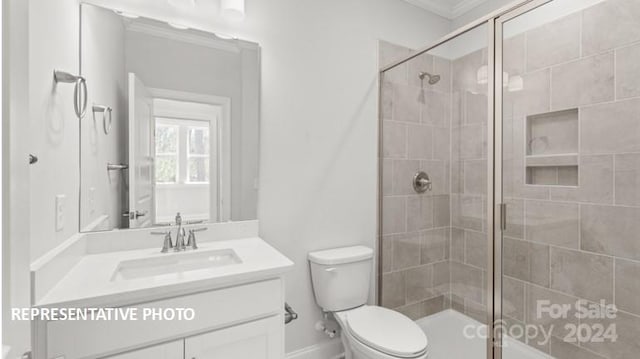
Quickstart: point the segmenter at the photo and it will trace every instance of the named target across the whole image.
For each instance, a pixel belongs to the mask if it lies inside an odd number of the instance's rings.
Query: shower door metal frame
[[[488,75],[487,152],[487,227],[488,263],[486,292],[487,298],[487,343],[487,359],[502,359],[502,331],[504,327],[502,319],[502,262],[503,230],[506,224],[506,206],[503,195],[503,129],[503,28],[505,23],[517,17],[555,0],[520,0],[499,9],[450,33],[434,43],[381,68],[379,74],[378,162],[378,200],[377,226],[378,248],[376,288],[376,302],[380,304],[382,294],[380,290],[382,282],[382,223],[383,207],[382,184],[383,149],[382,134],[383,128],[382,105],[382,85],[385,72],[413,59],[481,26],[488,24],[487,38],[488,66],[490,70]]]

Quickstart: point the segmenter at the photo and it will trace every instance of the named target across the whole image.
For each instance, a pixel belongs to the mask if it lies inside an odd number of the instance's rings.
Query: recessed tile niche
[[[526,120],[526,183],[530,185],[563,186],[578,186],[578,166],[579,138],[578,109],[571,109],[562,111],[552,112],[528,116]]]

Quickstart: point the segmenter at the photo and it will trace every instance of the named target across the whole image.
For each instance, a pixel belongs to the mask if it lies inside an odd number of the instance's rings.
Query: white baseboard
[[[315,345],[300,349],[293,352],[287,353],[286,359],[331,359],[343,353],[343,349],[341,340],[339,338],[335,338],[330,341]]]

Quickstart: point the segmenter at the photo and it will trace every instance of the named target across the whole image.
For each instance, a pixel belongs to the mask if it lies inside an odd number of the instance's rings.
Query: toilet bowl
[[[369,286],[372,267],[373,250],[367,247],[355,246],[327,250],[309,253],[312,281],[316,301],[325,312],[332,313],[341,328],[341,337],[345,350],[346,359],[423,359],[428,357],[428,341],[425,334],[415,322],[400,313],[383,307],[366,305],[369,293]]]
[[[333,313],[342,330],[342,339],[345,346],[349,348],[353,359],[391,359],[400,358],[423,359],[428,357],[428,342],[425,334],[416,324],[407,317],[395,311],[377,306],[363,306],[355,309]]]

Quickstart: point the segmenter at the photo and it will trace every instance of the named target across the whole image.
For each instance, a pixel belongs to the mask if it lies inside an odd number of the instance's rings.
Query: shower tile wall
[[[382,267],[381,304],[399,311],[415,319],[438,312],[450,306],[449,295],[450,201],[449,175],[450,171],[450,108],[449,103],[451,82],[449,61],[427,55],[423,55],[390,71],[385,76],[382,89],[383,139],[382,153],[383,191],[382,208],[383,212],[381,257]],[[385,64],[410,53],[409,49],[381,41],[380,46],[380,63]],[[418,195],[412,187],[412,180],[415,173],[421,170],[426,171],[433,182],[433,191]],[[418,76],[421,71],[442,75],[440,82],[433,86],[421,81]]]
[[[510,80],[504,85],[503,190],[508,209],[503,251],[503,310],[507,324],[555,325],[552,341],[541,345],[531,339],[528,344],[557,358],[637,358],[640,346],[640,0],[608,0],[586,9],[504,40],[504,70]],[[423,55],[386,73],[382,86],[382,177],[381,305],[398,310],[416,319],[451,307],[485,323],[486,313],[487,103],[486,88],[482,76],[487,57],[485,48],[451,59]],[[532,146],[527,137],[527,120],[539,116],[562,119],[575,115],[578,123],[556,131],[549,141],[566,140],[560,147],[548,142],[548,148],[575,148],[578,186],[527,185],[526,162]],[[618,306],[617,328],[618,340],[614,343],[564,343],[564,323],[596,324],[596,320],[538,318],[535,307],[540,299],[560,304],[595,303],[604,300]],[[414,193],[410,182],[419,168],[431,174],[435,191],[422,195]],[[382,65],[410,53],[408,49],[381,42]],[[422,85],[416,75],[423,70],[444,76],[436,86]],[[540,177],[563,176],[562,166],[556,172],[539,172]]]
[[[504,92],[504,193],[508,206],[508,227],[504,242],[504,291],[503,304],[507,322],[550,325],[555,323],[554,338],[550,343],[539,345],[533,340],[529,344],[557,358],[637,358],[640,350],[640,4],[637,0],[610,0],[510,38],[504,41],[504,69],[511,79],[522,79],[522,86],[508,86]],[[528,143],[526,129],[528,116],[576,108],[578,116],[578,186],[538,186],[525,184],[525,167]],[[564,342],[564,323],[536,317],[536,305],[539,300],[574,304],[578,301],[615,303],[620,311],[616,320],[618,342],[574,344]],[[584,319],[584,324],[595,324]]]

